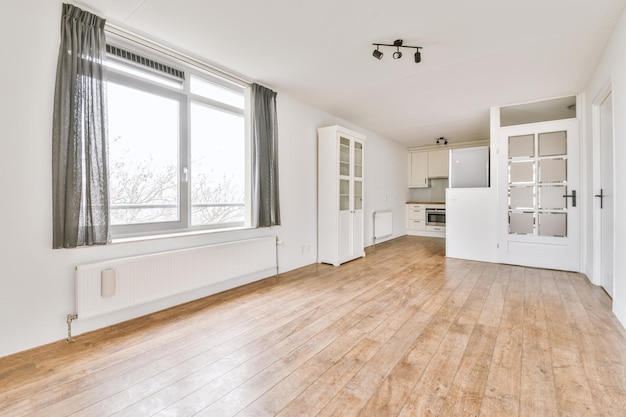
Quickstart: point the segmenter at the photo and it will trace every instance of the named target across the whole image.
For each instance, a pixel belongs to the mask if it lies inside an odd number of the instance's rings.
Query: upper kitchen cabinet
[[[429,186],[428,178],[448,178],[449,153],[448,149],[439,150],[416,152],[409,152],[408,162],[409,170],[408,175],[409,187],[414,188],[424,188]]]
[[[449,149],[441,149],[443,150],[428,151],[428,178],[447,178],[449,174]]]
[[[476,141],[460,142],[444,146],[438,145],[409,148],[409,188],[426,188],[430,186],[428,178],[448,178],[450,161],[450,149],[465,148],[480,146],[488,146],[489,142],[485,140],[478,140]]]
[[[428,187],[428,152],[410,152],[408,156],[408,179],[409,187],[414,188],[424,188]]]

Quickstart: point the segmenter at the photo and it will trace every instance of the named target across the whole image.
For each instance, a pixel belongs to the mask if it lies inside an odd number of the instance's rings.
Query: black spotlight
[[[377,49],[373,51],[373,56],[378,59],[382,59],[383,55],[383,53],[378,50],[378,46]]]
[[[398,59],[402,57],[402,52],[399,51],[399,48],[397,51],[393,53],[393,57],[394,59]]]
[[[418,49],[414,55],[415,64],[416,63],[420,63],[421,61],[421,54]]]

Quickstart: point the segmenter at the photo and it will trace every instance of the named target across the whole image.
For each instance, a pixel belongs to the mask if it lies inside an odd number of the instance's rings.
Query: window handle
[[[187,167],[183,167],[182,170],[182,182],[188,182],[188,169]]]

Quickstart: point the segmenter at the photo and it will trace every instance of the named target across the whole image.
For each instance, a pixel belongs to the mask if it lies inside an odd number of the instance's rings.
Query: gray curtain
[[[276,102],[276,92],[257,84],[253,84],[251,88],[252,114],[253,163],[254,179],[253,197],[256,225],[260,227],[268,227],[280,224],[279,194],[278,179],[278,148]]]
[[[58,59],[54,104],[52,147],[53,211],[53,248],[68,248],[87,245],[106,244],[109,240],[109,220],[107,170],[107,148],[106,89],[103,73],[106,50],[104,28],[105,20],[69,4],[63,4],[61,24],[61,42]]]

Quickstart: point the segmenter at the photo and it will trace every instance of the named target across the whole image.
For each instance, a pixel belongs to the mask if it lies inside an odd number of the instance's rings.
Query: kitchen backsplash
[[[409,195],[409,201],[424,202],[445,202],[445,191],[448,186],[448,178],[439,178],[437,179],[430,179],[429,181],[430,187],[426,188],[410,188]]]

